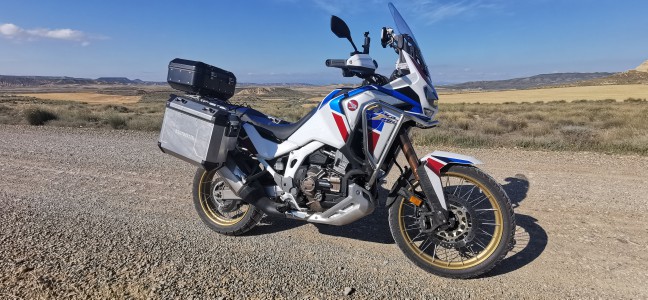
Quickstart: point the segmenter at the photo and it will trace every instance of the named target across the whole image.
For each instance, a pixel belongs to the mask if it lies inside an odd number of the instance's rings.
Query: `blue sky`
[[[393,51],[379,47],[380,27],[394,25],[385,0],[354,1],[347,0],[185,1],[47,1],[3,0],[0,6],[0,74],[19,75],[59,75],[81,77],[123,76],[155,81],[165,81],[167,62],[176,57],[200,60],[234,72],[241,82],[302,82],[322,84],[344,81],[339,70],[325,68],[325,58],[345,58],[351,48],[347,41],[335,37],[329,30],[330,14],[338,15],[348,23],[358,46],[362,43],[362,33],[369,30],[373,38],[371,55],[380,65],[379,71],[386,75],[391,72],[396,57]],[[556,72],[622,71],[633,68],[648,58],[648,1],[640,0],[611,1],[557,0],[393,0],[395,5],[408,22],[420,44],[434,80],[441,83],[500,79]]]

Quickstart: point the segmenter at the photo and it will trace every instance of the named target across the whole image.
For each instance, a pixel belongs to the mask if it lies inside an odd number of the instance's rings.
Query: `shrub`
[[[625,99],[624,102],[635,103],[644,102],[648,101],[644,98],[645,99],[637,98],[633,98],[632,97]]]
[[[127,127],[127,123],[126,119],[120,116],[116,115],[110,115],[106,120],[106,121],[110,126],[111,128],[116,129],[126,129]]]
[[[39,108],[33,108],[25,110],[25,117],[27,121],[30,125],[34,125],[39,126],[43,125],[49,121],[58,119],[57,115],[47,110]]]
[[[162,121],[162,115],[156,116],[139,116],[132,119],[127,122],[128,128],[133,130],[152,131],[158,131],[161,129]]]
[[[9,113],[13,111],[14,110],[10,107],[5,105],[0,104],[0,113]]]
[[[560,131],[565,137],[569,142],[576,143],[590,143],[594,141],[597,136],[595,132],[590,128],[582,126],[565,126],[560,129]]]
[[[126,107],[118,105],[114,105],[110,104],[112,105],[107,105],[103,108],[106,110],[108,110],[115,111],[121,113],[127,113],[131,110]]]
[[[453,127],[458,128],[464,130],[468,130],[472,127],[471,124],[472,123],[470,119],[463,118],[456,120],[452,125]]]
[[[523,129],[527,127],[528,123],[525,121],[520,119],[506,118],[501,118],[497,120],[498,125],[499,125],[505,128],[510,132],[511,132]]]
[[[487,134],[495,135],[499,135],[504,134],[508,132],[507,128],[500,126],[496,124],[492,124],[488,123],[489,124],[485,124],[482,128],[482,131]]]

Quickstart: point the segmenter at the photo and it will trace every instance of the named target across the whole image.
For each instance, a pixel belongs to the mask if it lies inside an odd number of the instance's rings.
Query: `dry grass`
[[[440,101],[443,103],[494,103],[517,102],[556,101],[557,100],[574,101],[584,99],[596,100],[609,99],[613,99],[620,101],[629,98],[648,98],[648,85],[610,85],[608,86],[593,86],[571,87],[505,91],[452,93],[444,94],[444,90],[440,90]]]
[[[418,130],[413,133],[415,143],[422,145],[436,145],[474,147],[512,147],[536,149],[559,150],[592,151],[615,153],[631,153],[648,155],[648,102],[635,100],[626,102],[584,101],[573,103],[564,103],[558,102],[546,103],[474,104],[442,104],[439,112],[440,127],[424,131]]]
[[[137,103],[141,98],[141,96],[129,96],[117,95],[94,93],[35,93],[31,94],[20,94],[16,96],[25,97],[32,97],[44,100],[65,101],[82,102],[96,104],[130,104]]]
[[[71,101],[60,100],[52,101],[29,97],[9,95],[0,95],[0,124],[27,124],[66,127],[104,127],[118,129],[148,130],[153,131],[160,129],[166,97],[156,102],[121,103],[99,104],[89,102]]]

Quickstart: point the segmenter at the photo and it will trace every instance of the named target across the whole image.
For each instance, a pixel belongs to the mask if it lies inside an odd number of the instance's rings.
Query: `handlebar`
[[[327,67],[344,68],[346,67],[346,59],[327,59],[325,63]]]

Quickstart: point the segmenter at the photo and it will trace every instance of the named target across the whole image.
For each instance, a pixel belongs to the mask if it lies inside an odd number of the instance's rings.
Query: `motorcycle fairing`
[[[252,124],[244,124],[243,126],[260,157],[266,159],[272,159],[287,153],[314,141],[318,141],[336,148],[342,147],[347,140],[351,131],[357,123],[357,115],[362,110],[356,107],[372,100],[379,99],[388,104],[406,103],[412,107],[408,114],[428,123],[429,118],[422,114],[422,109],[419,103],[396,91],[373,85],[369,85],[347,91],[343,89],[336,89],[324,98],[314,115],[281,144],[264,138]],[[348,102],[354,99],[359,103],[352,112],[348,106]]]
[[[344,93],[340,94],[341,90],[339,89],[332,92],[323,100],[319,107],[319,109],[328,104],[331,109],[339,113],[343,113],[343,109],[341,101],[367,91],[377,91],[383,94],[390,96],[408,104],[412,105],[411,113],[422,113],[423,111],[420,103],[412,99],[397,91],[380,86],[374,85],[369,85],[354,89]],[[394,102],[389,104],[395,104]]]

